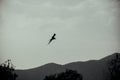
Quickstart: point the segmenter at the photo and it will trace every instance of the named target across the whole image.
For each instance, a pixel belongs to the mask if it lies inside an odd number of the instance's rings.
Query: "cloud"
[[[76,1],[68,0],[64,0],[66,1],[60,0],[34,0],[36,1],[28,0],[30,1],[26,0],[22,1],[24,0],[11,0],[13,1],[9,1],[8,0],[9,4],[8,8],[9,12],[19,14],[23,14],[27,16],[40,17],[38,18],[53,17],[58,17],[63,19],[67,19],[72,17],[81,16],[87,16],[85,17],[90,16],[96,14],[96,12],[100,11],[104,11],[103,10],[104,5],[103,7],[100,5],[105,4],[101,1],[100,3],[100,1],[90,0],[74,0]],[[72,5],[73,4],[75,5]],[[17,7],[14,7],[15,6]]]
[[[45,1],[41,0],[37,0],[33,1],[29,0],[30,1],[24,0],[26,1],[18,0],[10,0],[12,1],[5,0],[7,1],[6,4],[10,3],[9,4],[9,6],[8,4],[6,9],[13,13],[13,12],[19,14],[24,14],[32,16],[31,15],[34,17],[36,16],[37,17],[56,17],[67,18],[72,17],[76,15],[77,16],[79,15],[79,11],[81,10],[78,10],[79,8],[76,10],[72,9],[72,7],[74,7],[77,5],[78,5],[82,2],[77,0],[73,1],[71,0],[67,1],[69,0],[63,1],[59,0],[55,1],[57,0],[50,0],[52,1],[48,0],[43,0]],[[75,5],[72,5],[73,4]],[[15,6],[17,7],[14,7]]]
[[[52,3],[53,5],[60,6],[73,6],[83,1],[86,1],[84,0],[73,0],[75,1],[71,0],[33,0],[35,1],[29,0],[21,0],[19,1],[23,3],[34,4],[38,4],[38,5],[46,3]]]

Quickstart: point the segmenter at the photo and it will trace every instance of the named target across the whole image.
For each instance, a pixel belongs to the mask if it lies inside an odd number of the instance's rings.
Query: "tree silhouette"
[[[68,69],[64,72],[63,72],[56,74],[48,76],[45,77],[44,80],[82,80],[83,78],[81,74],[77,73],[77,71],[72,70],[68,70]]]
[[[16,80],[17,76],[17,75],[14,71],[15,69],[11,66],[10,68],[10,60],[6,61],[9,63],[4,63],[0,65],[0,80]]]
[[[119,55],[120,53],[116,53],[115,58],[110,61],[108,69],[109,69],[110,73],[110,80],[120,80],[120,56]]]

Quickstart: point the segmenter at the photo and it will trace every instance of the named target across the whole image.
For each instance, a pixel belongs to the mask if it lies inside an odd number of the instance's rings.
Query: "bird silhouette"
[[[56,34],[54,32],[54,34],[49,41],[49,43],[47,44],[50,44],[53,40],[57,39],[55,38]]]

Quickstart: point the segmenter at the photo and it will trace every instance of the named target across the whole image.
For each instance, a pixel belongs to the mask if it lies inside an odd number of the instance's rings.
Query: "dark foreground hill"
[[[16,72],[18,75],[18,76],[17,80],[43,80],[46,75],[49,75],[62,72],[66,70],[66,69],[70,69],[78,71],[78,73],[82,74],[83,78],[83,80],[107,80],[108,76],[109,78],[108,62],[114,58],[115,56],[115,54],[108,56],[100,60],[92,60],[84,62],[75,62],[64,65],[54,64],[56,63],[50,63],[37,68],[26,70],[16,70]]]

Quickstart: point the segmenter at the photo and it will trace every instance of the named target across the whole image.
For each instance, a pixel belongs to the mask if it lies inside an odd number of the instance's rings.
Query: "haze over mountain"
[[[43,80],[46,75],[49,75],[65,71],[66,69],[70,69],[78,71],[78,73],[82,74],[83,78],[83,80],[107,80],[108,77],[109,79],[108,63],[111,60],[115,57],[115,54],[113,54],[111,55],[106,57],[99,60],[88,60],[90,61],[83,62],[77,61],[79,62],[74,62],[63,65],[58,64],[54,63],[49,63],[45,65],[35,68],[26,70],[16,70],[16,72],[18,75],[18,76],[17,80]]]

